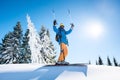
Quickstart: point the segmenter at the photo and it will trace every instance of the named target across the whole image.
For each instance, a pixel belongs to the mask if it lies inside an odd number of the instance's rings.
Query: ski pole
[[[53,10],[52,10],[54,21],[56,18],[55,11]]]
[[[70,18],[70,22],[73,23],[73,22],[70,11],[68,8],[68,13]]]

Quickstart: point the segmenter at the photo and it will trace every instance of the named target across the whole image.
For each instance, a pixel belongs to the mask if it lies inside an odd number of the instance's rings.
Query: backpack
[[[55,39],[58,43],[60,39],[61,40],[62,35],[61,34],[61,29],[59,27],[58,32],[55,37]]]

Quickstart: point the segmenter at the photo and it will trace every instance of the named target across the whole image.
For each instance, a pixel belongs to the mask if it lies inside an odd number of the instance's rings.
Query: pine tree
[[[29,35],[29,30],[28,28],[25,34],[24,34],[22,46],[22,51],[23,55],[22,59],[24,63],[31,63],[31,52],[29,44],[28,45],[29,40],[28,33]]]
[[[33,23],[31,21],[30,16],[27,15],[27,20],[28,24],[29,34],[28,33],[29,40],[28,44],[29,44],[31,52],[31,59],[32,61],[30,62],[35,63],[46,64],[46,63],[40,51],[41,51],[42,47],[42,44],[40,40],[39,35],[36,30]]]
[[[107,62],[108,66],[112,66],[112,64],[108,56],[107,58]]]
[[[2,53],[2,43],[0,43],[0,63],[1,65]]]
[[[16,48],[16,44],[14,43],[15,42],[15,39],[14,40],[13,33],[12,32],[9,32],[8,34],[5,35],[4,39],[2,41],[3,42],[3,45],[2,45],[2,58],[0,62],[1,62],[1,64],[4,64],[5,63],[7,64],[7,63],[12,63],[16,61],[16,55],[17,57],[19,56],[17,54],[15,54],[14,49],[15,51],[18,49]],[[16,50],[15,49],[16,49]]]
[[[21,45],[21,41],[23,36],[22,32],[22,28],[20,22],[17,22],[17,24],[14,28],[13,34],[14,32],[14,37],[16,37],[19,41],[20,46]]]
[[[24,56],[21,51],[22,51],[22,37],[23,39],[22,28],[20,22],[17,22],[17,24],[14,28],[13,35],[15,40],[16,48],[17,49],[14,54],[18,54],[19,58],[18,56],[17,61],[16,63],[24,63],[22,57]]]
[[[43,46],[41,52],[42,56],[43,56],[46,63],[55,63],[55,54],[56,54],[54,46],[52,43],[52,40],[51,42],[50,37],[49,30],[48,30],[43,26],[42,26],[39,34],[40,38],[41,41]]]
[[[21,45],[22,31],[21,26],[19,21],[15,27],[14,26],[14,31],[13,32],[9,32],[9,33],[5,35],[4,39],[2,41],[2,50],[1,55],[2,53],[1,62],[0,60],[1,64],[2,64],[6,63],[4,64],[12,63],[21,63]]]
[[[99,56],[98,64],[100,65],[104,65],[103,64],[101,57]]]
[[[113,61],[115,66],[118,66],[118,64],[115,58],[113,56]]]
[[[2,53],[5,51],[8,44],[7,42],[8,40],[7,41],[8,35],[7,33],[4,37],[4,39],[2,39],[2,42],[0,52],[0,64],[4,64],[5,62],[4,57],[2,57],[6,54]],[[7,56],[6,55],[6,57],[7,57]]]

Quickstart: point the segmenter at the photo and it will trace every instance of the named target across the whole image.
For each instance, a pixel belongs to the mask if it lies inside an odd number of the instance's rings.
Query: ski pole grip
[[[72,29],[73,29],[74,25],[72,22],[71,24],[70,24]]]
[[[57,23],[57,21],[55,19],[53,22],[53,25],[56,25]]]

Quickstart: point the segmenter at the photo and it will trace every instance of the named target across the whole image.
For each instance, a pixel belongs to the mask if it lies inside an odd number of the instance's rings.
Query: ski
[[[50,64],[45,66],[87,66],[89,64],[87,63],[73,63],[71,64]]]

